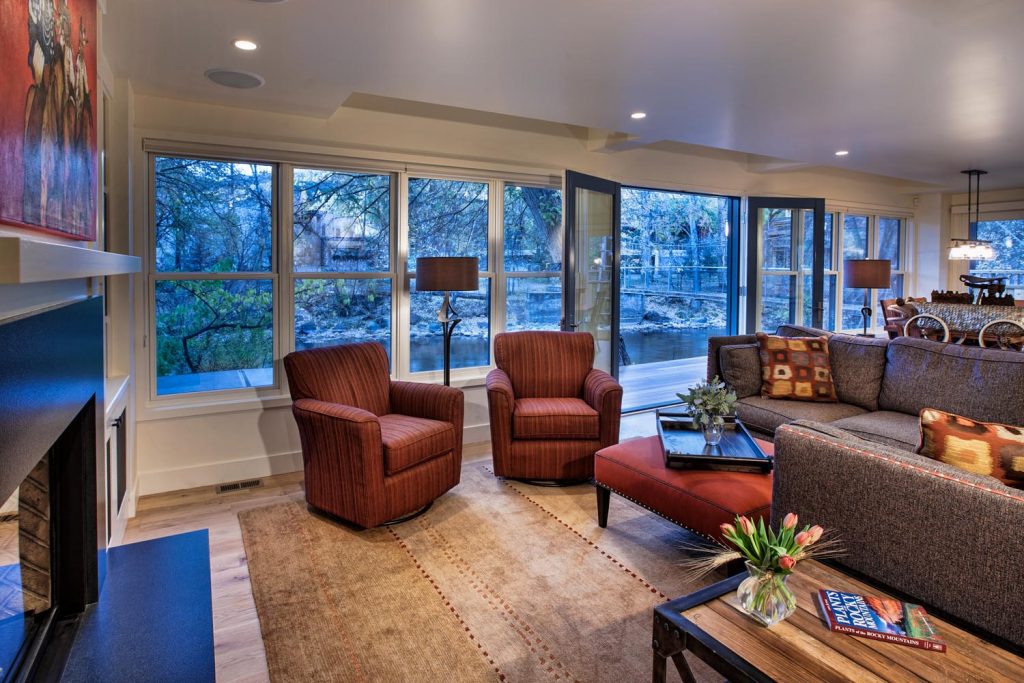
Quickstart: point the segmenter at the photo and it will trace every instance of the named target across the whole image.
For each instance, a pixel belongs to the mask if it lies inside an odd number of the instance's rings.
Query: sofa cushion
[[[853,404],[870,411],[878,410],[878,399],[885,371],[888,340],[884,339],[866,338],[843,334],[835,334],[829,337],[828,343],[832,374],[837,398],[841,402]]]
[[[453,450],[456,444],[456,434],[452,423],[396,414],[379,415],[386,475],[392,475],[413,466]]]
[[[974,473],[993,477],[1009,486],[1024,488],[1024,428],[993,423],[980,422],[934,409],[924,409],[920,418],[921,440],[919,454]]]
[[[722,374],[721,378],[736,394],[740,398],[760,394],[762,382],[761,364],[758,343],[721,346],[719,350],[719,363]]]
[[[741,421],[748,426],[764,432],[772,433],[780,426],[796,420],[811,420],[817,422],[829,422],[865,413],[865,409],[849,404],[778,400],[755,396],[751,396],[740,400],[736,403],[736,412]]]
[[[886,368],[879,400],[879,409],[918,415],[923,408],[933,408],[973,419],[1024,427],[1024,353],[947,344],[912,337],[900,337],[888,343]]]
[[[794,400],[832,402],[837,401],[832,378],[827,337],[782,337],[757,333],[762,373],[761,395],[770,398]]]
[[[839,428],[867,440],[884,444],[912,452],[917,450],[920,438],[920,421],[916,416],[890,411],[876,411],[841,419],[831,423],[830,426]]]
[[[513,413],[513,436],[517,439],[600,439],[600,414],[581,399],[567,398],[533,398],[516,400]]]

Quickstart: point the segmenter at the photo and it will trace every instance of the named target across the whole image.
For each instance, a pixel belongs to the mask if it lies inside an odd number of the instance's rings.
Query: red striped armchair
[[[284,360],[303,452],[306,500],[312,507],[369,529],[419,511],[460,482],[462,450],[464,399],[461,391],[444,386],[391,380],[385,348],[373,342],[328,347],[289,353]]]
[[[594,342],[590,333],[531,331],[497,334],[494,341],[495,368],[486,378],[494,469],[496,476],[538,480],[578,480],[593,477],[593,456],[597,450],[618,443],[622,388],[608,373],[593,368]]]

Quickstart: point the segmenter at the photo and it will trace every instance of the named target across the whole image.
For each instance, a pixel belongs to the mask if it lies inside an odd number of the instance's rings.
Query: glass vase
[[[796,597],[787,585],[788,575],[780,574],[772,570],[763,570],[746,561],[749,577],[742,581],[737,590],[737,595],[742,609],[760,623],[766,626],[771,626],[780,622],[792,615],[796,608]]]
[[[709,446],[717,446],[721,441],[723,433],[724,425],[720,424],[716,424],[712,422],[702,427],[703,434],[706,442]]]

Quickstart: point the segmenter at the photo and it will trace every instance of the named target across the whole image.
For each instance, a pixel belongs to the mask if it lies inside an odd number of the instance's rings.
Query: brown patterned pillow
[[[761,395],[768,398],[826,402],[837,402],[832,376],[827,337],[784,337],[764,334],[759,332],[756,336],[758,341],[762,373]]]
[[[921,444],[919,454],[954,466],[970,472],[993,477],[1012,487],[1024,489],[1024,428],[994,423],[981,422],[930,408],[921,410]]]

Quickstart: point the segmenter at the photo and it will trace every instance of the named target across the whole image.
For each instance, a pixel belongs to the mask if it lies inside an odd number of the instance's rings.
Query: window
[[[505,183],[503,195],[503,231],[506,315],[505,329],[509,331],[532,329],[560,330],[562,314],[562,274],[563,238],[561,190]]]
[[[870,217],[865,215],[846,214],[843,220],[843,260],[859,260],[869,258],[869,233]],[[861,310],[864,305],[864,290],[844,287],[842,297],[842,312],[841,329],[854,329],[862,324]]]
[[[761,290],[761,330],[775,330],[780,325],[796,320],[797,302],[796,280],[798,272],[797,257],[794,242],[796,212],[790,209],[762,209],[762,220],[763,238]]]
[[[834,239],[834,213],[824,213],[824,238],[825,242],[823,307],[822,325],[825,330],[834,330],[835,326],[838,271],[834,254],[835,250]],[[805,210],[803,214],[803,238],[801,270],[802,274],[802,286],[803,324],[810,325],[813,320],[812,304],[813,300],[813,267],[814,212]]]
[[[477,292],[452,292],[452,303],[462,321],[452,339],[451,368],[486,366],[490,364],[491,308],[490,276],[488,272],[489,183],[449,179],[413,177],[408,180],[408,261],[410,270],[415,271],[416,258],[423,256],[476,256],[480,264],[480,286]],[[437,316],[444,294],[431,292],[415,292],[414,272],[410,276],[410,296],[409,367],[411,372],[433,371],[443,368],[443,335]]]
[[[295,346],[297,350],[358,341],[379,341],[391,354],[392,298],[393,282],[392,261],[391,174],[362,174],[320,169],[294,168],[292,181],[293,204],[293,277]]]
[[[995,252],[995,259],[988,261],[970,261],[970,274],[985,277],[1006,277],[1007,292],[1017,300],[1024,300],[1024,219],[1010,220],[979,221],[973,231],[970,238],[991,241]]]
[[[886,289],[872,290],[872,297],[868,304],[873,310],[872,324],[879,325],[881,320],[878,303],[881,299],[907,296],[906,286],[907,272],[907,218],[881,215],[844,214],[842,219],[843,233],[842,240],[844,260],[873,258],[889,260],[891,265],[890,287]],[[860,329],[863,323],[860,311],[864,304],[864,289],[844,288],[842,292],[842,306],[840,328],[847,330]]]
[[[274,293],[276,277],[274,270],[274,166],[266,164],[156,156],[154,160],[154,193],[153,214],[155,241],[154,266],[151,278],[154,306],[156,394],[160,395],[274,385]]]
[[[877,291],[877,299],[899,298],[904,296],[904,281],[905,277],[904,256],[904,227],[905,221],[899,218],[880,216],[878,220],[878,243],[877,258],[890,261],[891,275],[890,288]]]

